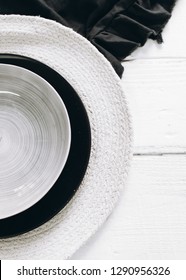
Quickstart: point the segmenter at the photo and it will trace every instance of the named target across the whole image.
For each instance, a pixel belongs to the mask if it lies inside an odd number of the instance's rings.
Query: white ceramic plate
[[[6,218],[26,210],[40,200],[52,187],[61,173],[67,159],[70,147],[71,135],[70,123],[67,111],[61,98],[52,86],[42,78],[36,74],[24,68],[16,66],[4,64],[0,64],[0,219]]]

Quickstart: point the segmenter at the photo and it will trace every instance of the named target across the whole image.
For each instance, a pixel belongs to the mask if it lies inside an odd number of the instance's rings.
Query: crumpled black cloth
[[[123,66],[121,65],[121,61],[137,48],[144,45],[148,38],[162,42],[161,33],[165,25],[171,16],[172,10],[175,4],[176,0],[91,0],[0,0],[0,14],[38,15],[48,19],[54,20],[73,29],[88,39],[111,63],[117,73],[121,78],[123,71]]]

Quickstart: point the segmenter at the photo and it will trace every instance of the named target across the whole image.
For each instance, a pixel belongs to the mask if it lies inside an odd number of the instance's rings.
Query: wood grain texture
[[[105,225],[101,229],[92,239],[71,258],[74,259],[186,259],[186,171],[186,155],[180,156],[167,156],[135,156],[132,167],[131,173],[126,187],[122,195],[121,199],[114,212],[109,218]]]
[[[186,150],[186,132],[185,128],[186,122],[186,59],[166,59],[139,59],[135,61],[127,62],[125,68],[126,70],[122,82],[123,87],[128,100],[133,120],[135,152],[140,152],[141,147],[144,152],[144,148],[150,152],[156,148],[158,152],[164,151],[164,147],[167,153],[170,147],[170,153],[174,148],[184,151]]]

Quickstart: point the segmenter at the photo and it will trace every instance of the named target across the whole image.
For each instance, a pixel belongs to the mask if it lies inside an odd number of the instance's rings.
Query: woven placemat
[[[112,68],[109,62],[84,38],[76,33],[72,30],[52,21],[37,17],[10,15],[8,16],[0,16],[0,53],[17,54],[33,58],[46,64],[62,75],[74,88],[82,100],[87,111],[91,127],[92,141],[91,154],[88,168],[83,181],[79,189],[73,198],[64,209],[51,220],[40,227],[28,233],[12,238],[0,240],[0,259],[64,259],[68,258],[94,234],[99,227],[106,219],[113,209],[125,184],[131,158],[131,137],[131,124],[126,101],[119,79]]]

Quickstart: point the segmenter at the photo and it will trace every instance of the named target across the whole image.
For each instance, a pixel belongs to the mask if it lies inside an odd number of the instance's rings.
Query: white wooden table
[[[133,120],[134,134],[134,157],[129,178],[117,207],[107,221],[91,240],[74,255],[71,259],[186,259],[186,16],[186,1],[179,0],[171,18],[163,33],[164,45],[159,45],[154,42],[150,41],[143,48],[139,49],[129,57],[129,61],[124,63],[125,71],[122,81],[123,87],[128,100]]]

